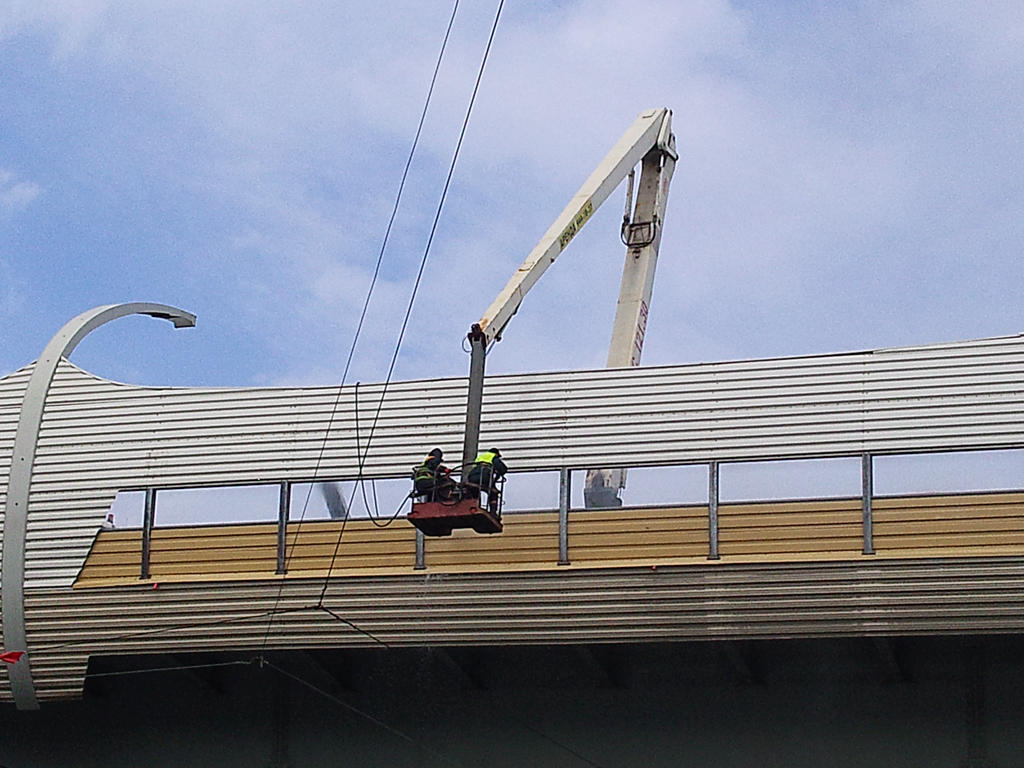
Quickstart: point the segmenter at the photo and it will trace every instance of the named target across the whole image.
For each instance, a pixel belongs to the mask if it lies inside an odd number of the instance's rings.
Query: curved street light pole
[[[34,710],[39,708],[32,677],[27,645],[24,606],[25,550],[29,496],[35,455],[46,399],[52,379],[61,360],[68,357],[82,339],[92,331],[113,320],[130,315],[141,314],[168,320],[177,328],[195,327],[195,315],[169,305],[141,302],[100,306],[83,313],[71,320],[52,338],[35,364],[24,396],[14,440],[3,526],[2,579],[0,583],[0,606],[5,652],[25,652],[15,663],[6,665],[15,704],[19,710]]]

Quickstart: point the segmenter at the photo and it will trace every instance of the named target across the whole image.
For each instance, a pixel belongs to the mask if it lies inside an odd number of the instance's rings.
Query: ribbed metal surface
[[[491,377],[486,388],[482,442],[502,445],[514,469],[664,464],[706,461],[1019,446],[1024,444],[1024,338],[1016,336],[954,344],[861,353],[728,363]],[[318,473],[323,477],[353,477],[358,469],[355,401],[358,395],[358,443],[365,447],[380,395],[381,386],[346,387],[339,400],[337,388],[176,389],[127,386],[98,379],[65,362],[59,369],[48,399],[35,467],[28,533],[26,586],[69,586],[80,567],[97,527],[118,489],[142,486],[247,483],[278,479],[308,479],[314,475],[334,403],[339,403]],[[379,417],[366,462],[366,473],[379,477],[404,477],[428,444],[439,444],[457,456],[464,414],[465,382],[462,378],[393,383]]]
[[[281,648],[390,645],[433,645],[635,641],[710,638],[787,638],[811,636],[1024,631],[1024,557],[990,559],[755,565],[712,565],[604,570],[568,569],[540,572],[412,575],[377,578],[347,578],[331,584],[325,605],[360,631],[315,607],[323,582],[315,580],[285,581],[279,608],[297,611],[276,616],[269,635],[267,613],[273,608],[279,585],[275,582],[148,586],[83,591],[35,590],[26,596],[34,666],[40,698],[55,698],[80,689],[88,654],[152,653],[218,649],[255,650]]]
[[[1013,447],[1024,446],[1024,336],[850,354],[697,365],[490,377],[485,390],[482,444],[500,444],[514,470],[604,467]],[[123,644],[102,639],[129,631],[149,631],[167,621],[217,622],[271,603],[278,583],[177,586],[168,591],[119,588],[88,593],[70,590],[117,489],[311,479],[336,399],[339,405],[318,473],[321,478],[351,478],[357,473],[357,443],[365,448],[381,390],[380,385],[337,388],[180,389],[127,386],[99,379],[63,362],[49,394],[39,441],[29,508],[26,577],[30,645],[41,698],[79,689],[86,652],[128,652],[170,640],[164,634]],[[1021,614],[1010,576],[980,577],[987,567],[1019,577],[1020,561],[1011,558],[994,564],[920,565],[925,577],[890,578],[894,564],[815,564],[810,571],[780,564],[742,576],[742,566],[698,566],[676,573],[678,596],[662,594],[658,575],[607,568],[583,577],[578,572],[445,577],[436,582],[409,577],[350,578],[333,588],[362,596],[344,605],[390,642],[531,642],[730,635],[771,636],[869,631],[953,631],[1018,628]],[[393,383],[378,421],[365,468],[370,477],[404,477],[431,444],[458,456],[465,408],[465,379]],[[326,616],[297,615],[284,620],[277,645],[367,641]],[[0,380],[0,488],[5,488],[18,407],[31,367]],[[252,646],[254,629],[225,624],[221,629],[175,633],[176,647]],[[536,539],[547,556],[554,530],[544,522]],[[285,603],[309,599],[294,582],[288,582]],[[860,600],[867,583],[884,591],[882,597]],[[78,639],[85,651],[46,649]],[[692,528],[690,546],[702,546],[704,532]],[[422,615],[401,601],[419,600],[427,607]],[[734,574],[735,586],[721,586],[723,574]],[[777,576],[787,584],[763,593]]]
[[[878,552],[909,557],[929,557],[954,553],[961,554],[1016,554],[1024,545],[1024,508],[1020,494],[995,493],[963,496],[879,499],[874,502],[875,532],[875,547]]]
[[[656,509],[583,510],[570,512],[568,519],[568,556],[571,563],[580,566],[609,566],[639,560],[659,561],[689,558],[705,560],[709,553],[708,506],[703,505]]]
[[[823,555],[827,557],[840,557],[844,555],[858,555],[862,552],[863,536],[861,499],[809,502],[765,503],[721,505],[719,509],[720,553],[723,558],[735,555]],[[892,505],[894,519],[904,511],[900,504],[902,500],[895,500]],[[1016,498],[1017,508],[1021,509],[1019,494]],[[880,553],[885,551],[884,545],[877,548]]]
[[[876,498],[877,533],[874,554],[864,561],[883,558],[1024,555],[1024,492]],[[857,499],[746,503],[720,506],[720,559],[725,562],[862,560],[861,500]],[[701,564],[710,556],[708,506],[574,510],[568,514],[567,544],[572,565],[593,568]],[[275,579],[277,531],[276,524],[179,527],[153,531],[150,577],[159,583]],[[416,569],[414,528],[401,522],[382,529],[366,520],[348,522],[312,521],[288,530],[287,578],[325,578],[330,567],[333,577],[407,575]],[[552,569],[560,564],[557,512],[506,513],[501,536],[481,536],[469,531],[455,531],[451,536],[426,540],[424,567],[435,573]],[[140,530],[101,530],[74,585],[76,590],[135,584],[139,580],[142,548]]]
[[[23,397],[33,367],[31,365],[0,379],[0,553],[2,549],[4,513],[6,509],[7,490],[14,439]],[[6,665],[0,664],[0,699],[10,699],[10,684],[7,674]],[[2,627],[0,625],[0,648],[4,648]],[[0,560],[0,569],[2,569],[2,560]]]

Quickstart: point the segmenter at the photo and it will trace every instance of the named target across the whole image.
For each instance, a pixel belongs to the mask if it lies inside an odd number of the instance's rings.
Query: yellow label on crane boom
[[[569,243],[592,215],[594,211],[594,206],[591,198],[584,205],[562,232],[559,238],[560,249],[563,250]]]

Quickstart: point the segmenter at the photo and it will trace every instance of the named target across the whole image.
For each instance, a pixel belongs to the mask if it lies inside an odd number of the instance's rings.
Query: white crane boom
[[[609,368],[639,364],[660,239],[660,228],[669,184],[677,157],[671,127],[671,110],[660,108],[643,112],[582,186],[531,252],[480,320],[468,333],[472,352],[463,461],[465,467],[473,462],[478,449],[486,348],[491,341],[498,339],[529,291],[606,199],[626,177],[630,177],[628,199],[632,194],[633,168],[642,161],[643,166],[635,213],[631,215],[629,198],[623,224],[623,239],[628,248],[608,363]],[[620,488],[624,481],[624,471],[612,470],[621,473],[621,477],[600,476],[606,481],[615,480]],[[589,475],[610,470],[592,470]]]
[[[631,171],[622,235],[627,251],[606,368],[639,366],[643,348],[651,299],[670,182],[673,176],[676,157],[674,151],[670,154],[651,151],[644,156],[635,210],[630,211],[633,175]],[[626,468],[587,471],[584,489],[585,507],[602,508],[622,506],[621,493],[626,483]],[[674,137],[669,136],[669,149],[674,150]]]
[[[478,324],[488,343],[498,337],[516,311],[528,292],[560,254],[592,215],[641,160],[655,147],[668,155],[674,164],[676,156],[671,139],[671,112],[663,107],[643,112],[589,177],[531,252],[482,317]]]

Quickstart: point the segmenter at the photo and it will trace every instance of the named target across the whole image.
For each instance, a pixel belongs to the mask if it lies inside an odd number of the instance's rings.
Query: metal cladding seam
[[[486,381],[481,442],[500,444],[515,470],[657,465],[908,452],[1024,447],[1024,336],[1013,336],[912,348],[695,365],[493,376]],[[44,650],[84,631],[90,652],[105,652],[99,624],[124,622],[120,609],[141,623],[163,621],[145,607],[160,606],[174,615],[182,608],[163,602],[163,594],[113,589],[87,594],[70,590],[117,490],[312,480],[338,388],[185,388],[132,386],[99,379],[63,360],[47,398],[33,474],[26,548],[26,595],[29,635],[42,698],[80,688],[83,654]],[[968,592],[951,591],[928,580],[919,581],[921,606],[856,594],[832,616],[810,596],[790,605],[775,601],[761,613],[732,604],[757,585],[747,578],[727,601],[722,618],[699,602],[655,604],[654,583],[626,575],[624,620],[605,598],[616,594],[616,569],[601,571],[592,588],[544,574],[564,601],[578,600],[580,614],[528,616],[531,606],[517,601],[549,593],[502,591],[501,580],[525,588],[534,583],[522,574],[493,576],[478,574],[458,582],[460,599],[480,599],[486,585],[496,589],[494,612],[469,620],[447,601],[448,619],[364,606],[351,608],[395,642],[534,642],[714,636],[788,636],[894,627],[902,631],[954,631],[955,627],[1019,628],[1017,598],[1001,574],[991,593],[967,563]],[[364,467],[370,477],[405,477],[428,443],[458,455],[465,412],[465,378],[392,383]],[[353,479],[377,407],[382,385],[360,385],[357,436],[354,386],[344,388],[319,470],[320,479]],[[0,379],[0,491],[5,491],[20,403],[32,365]],[[278,585],[275,580],[262,585],[181,585],[172,590],[200,616],[221,616],[224,609],[204,597],[232,593],[265,604]],[[324,622],[288,617],[281,624],[296,630],[275,643],[365,642],[349,630],[325,630]],[[677,578],[705,596],[724,570],[700,567]],[[98,625],[54,622],[60,599],[72,613],[99,604]],[[331,592],[363,589],[375,596],[390,579],[344,580]],[[211,631],[210,643],[249,643],[246,628]],[[881,566],[877,563],[850,571],[836,586],[852,589]],[[122,646],[116,652],[166,647],[152,639]],[[845,564],[814,565],[812,580]],[[401,578],[393,583],[400,590],[418,582]],[[202,647],[204,638],[187,638],[188,647]],[[782,565],[755,572],[764,577]]]
[[[554,570],[545,572],[350,578],[333,582],[324,604],[388,646],[586,643],[741,638],[780,638],[1017,631],[1024,629],[1024,596],[1018,587],[1024,572],[1024,557],[946,560],[757,565],[715,565],[604,570]],[[276,581],[233,583],[127,587],[86,591],[36,590],[26,595],[35,674],[40,697],[48,700],[81,691],[88,655],[260,650],[277,590]],[[267,649],[344,647],[367,648],[379,643],[314,607],[322,584],[321,580],[286,581],[280,609],[309,609],[275,616]]]

